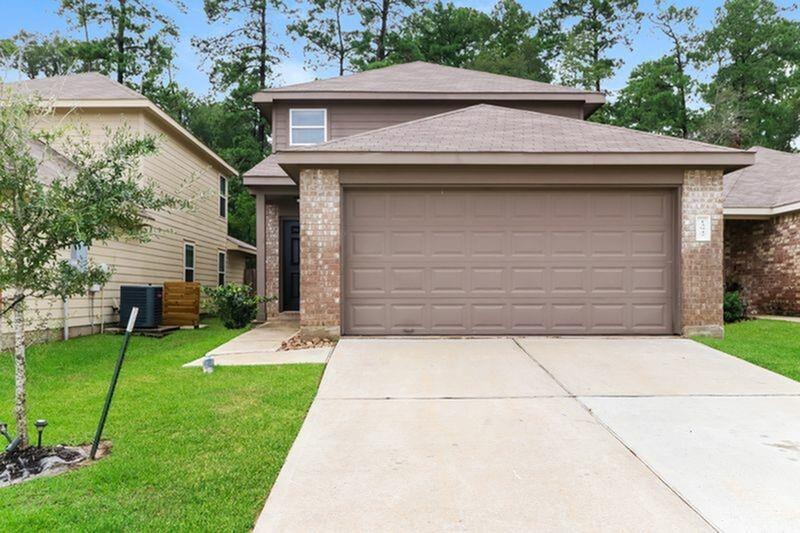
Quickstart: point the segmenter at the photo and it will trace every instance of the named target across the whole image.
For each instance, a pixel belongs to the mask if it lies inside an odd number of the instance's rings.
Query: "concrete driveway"
[[[797,530],[800,526],[800,384],[685,339],[573,339],[527,338],[444,340],[345,339],[339,343],[329,363],[318,394],[257,523],[255,531],[494,531],[517,530],[558,531],[703,531]]]

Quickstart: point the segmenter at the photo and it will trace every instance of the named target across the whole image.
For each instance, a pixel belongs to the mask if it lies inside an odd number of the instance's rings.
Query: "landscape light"
[[[42,443],[42,434],[44,429],[48,424],[47,420],[43,419],[39,419],[35,421],[35,426],[38,432],[38,436],[37,447],[41,449]]]
[[[7,423],[3,422],[0,422],[0,434],[2,434],[7,440],[10,444],[12,441],[12,439],[8,433],[8,427]]]

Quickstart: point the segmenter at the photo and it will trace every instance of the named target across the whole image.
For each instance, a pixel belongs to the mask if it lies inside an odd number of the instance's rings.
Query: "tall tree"
[[[643,14],[639,9],[638,0],[555,0],[550,8],[543,13],[548,25],[548,33],[558,36],[560,51],[561,77],[565,83],[601,91],[603,81],[611,77],[623,63],[622,59],[610,55],[613,48],[620,44],[630,47],[634,35],[638,30]]]
[[[32,79],[41,76],[55,76],[67,74],[81,69],[82,65],[79,44],[58,34],[53,34],[46,36],[34,34],[22,30],[13,36],[0,42],[0,63],[5,68],[17,70]]]
[[[61,0],[59,12],[67,16],[72,26],[83,29],[86,42],[92,42],[101,48],[97,61],[92,61],[91,65],[106,73],[114,73],[118,83],[130,83],[141,76],[153,79],[162,76],[172,64],[174,57],[174,41],[178,36],[178,28],[174,21],[162,11],[158,3],[153,0]],[[89,26],[98,26],[103,34],[91,39],[89,35]],[[185,6],[181,0],[171,0],[172,5],[185,12]]]
[[[657,60],[644,62],[636,66],[632,71],[625,87],[620,90],[615,101],[607,106],[603,121],[615,125],[668,135],[687,138],[693,114],[688,111],[682,89],[690,84],[690,79],[679,67],[673,56],[667,55]]]
[[[356,8],[361,20],[360,38],[357,47],[357,66],[362,68],[368,64],[386,60],[390,50],[388,46],[389,35],[395,29],[402,16],[407,15],[409,11],[424,5],[427,0],[358,0]]]
[[[771,0],[726,0],[722,7],[718,8],[714,25],[703,35],[702,58],[707,65],[717,65],[717,70],[711,82],[703,88],[704,99],[711,107],[701,125],[701,136],[707,140],[737,147],[747,147],[758,144],[781,150],[790,150],[792,142],[800,133],[800,23],[790,18]]]
[[[355,14],[355,7],[352,0],[309,0],[308,10],[297,20],[289,25],[287,29],[292,35],[307,40],[303,50],[308,54],[318,56],[322,65],[333,61],[337,64],[339,75],[343,75],[348,65],[349,58],[354,49],[358,34],[357,30],[344,28],[348,20],[345,20]],[[313,66],[317,66],[312,61],[307,62]]]
[[[678,127],[683,138],[688,138],[690,124],[689,99],[694,87],[694,82],[687,72],[689,64],[697,58],[699,39],[695,23],[698,12],[696,7],[679,8],[671,4],[666,6],[662,0],[656,0],[656,12],[649,15],[649,19],[657,29],[667,37],[671,45],[672,73],[669,72],[670,66],[662,62],[661,69],[668,89],[674,89],[677,94],[677,107]]]
[[[41,123],[51,111],[40,101],[4,92],[0,109],[0,233],[3,237],[0,249],[0,289],[4,294],[0,307],[0,316],[11,316],[14,335],[15,397],[14,411],[18,436],[24,448],[28,444],[26,344],[26,327],[34,311],[25,305],[31,297],[52,297],[65,298],[85,292],[90,285],[107,281],[111,273],[88,260],[76,265],[65,258],[63,252],[72,247],[89,247],[96,242],[127,239],[146,241],[152,233],[145,212],[184,207],[186,203],[147,184],[140,173],[142,159],[156,151],[155,139],[151,137],[136,137],[123,130],[109,131],[106,142],[100,146],[93,145],[83,136],[69,138],[40,132]],[[46,162],[53,175],[40,176],[38,171]],[[51,147],[57,143],[67,159],[56,154]]]
[[[552,73],[548,63],[553,57],[554,48],[552,40],[542,31],[538,18],[528,12],[515,0],[500,0],[495,6],[491,14],[492,33],[486,45],[468,66],[473,69],[547,82],[552,81]]]
[[[235,88],[243,96],[247,93],[247,98],[260,89],[266,87],[273,74],[273,70],[280,57],[286,54],[282,45],[271,42],[270,17],[287,8],[282,0],[204,0],[204,8],[209,23],[225,23],[225,28],[222,34],[204,38],[196,37],[191,41],[205,59],[211,62],[211,80],[217,90],[225,91]],[[249,126],[254,127],[262,150],[267,150],[266,123],[254,108]]]

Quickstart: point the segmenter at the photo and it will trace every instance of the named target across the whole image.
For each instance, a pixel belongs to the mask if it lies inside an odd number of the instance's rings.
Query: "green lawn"
[[[800,382],[800,323],[771,320],[753,320],[725,325],[725,339],[694,338],[699,342],[733,355],[796,380]]]
[[[253,525],[316,392],[323,365],[306,365],[217,368],[212,375],[204,375],[200,369],[184,369],[180,366],[241,332],[227,331],[214,320],[207,329],[177,332],[161,340],[133,336],[104,436],[113,442],[112,454],[93,465],[57,477],[44,478],[0,490],[0,531],[177,531],[248,531]],[[45,418],[51,422],[45,433],[45,443],[82,443],[92,440],[122,336],[98,335],[33,348],[29,351],[30,419]],[[12,359],[5,353],[0,358],[0,418],[11,419],[13,384]]]

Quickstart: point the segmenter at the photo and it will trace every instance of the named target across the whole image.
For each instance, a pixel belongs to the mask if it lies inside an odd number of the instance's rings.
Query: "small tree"
[[[125,129],[107,132],[106,140],[100,145],[91,145],[83,132],[67,135],[67,129],[43,131],[42,124],[52,110],[38,99],[0,92],[0,243],[0,289],[4,295],[0,308],[0,317],[10,315],[14,336],[15,400],[14,413],[18,435],[26,447],[28,440],[26,385],[26,326],[33,310],[26,307],[27,299],[51,297],[65,299],[85,292],[90,284],[106,282],[112,273],[88,260],[79,265],[67,260],[65,250],[111,240],[147,240],[152,232],[145,213],[166,209],[183,207],[186,202],[156,189],[154,185],[146,183],[140,172],[142,158],[155,153],[155,138],[147,136],[135,136]],[[57,144],[62,154],[54,151]]]

